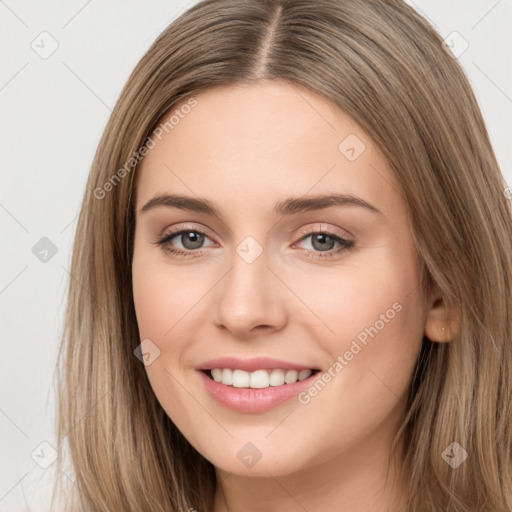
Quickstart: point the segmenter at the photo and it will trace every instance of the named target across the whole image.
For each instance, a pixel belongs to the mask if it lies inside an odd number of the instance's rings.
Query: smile
[[[260,369],[250,372],[241,369],[215,368],[209,371],[209,373],[212,379],[217,382],[237,388],[245,388],[260,389],[285,385],[289,385],[306,379],[319,370],[305,369],[299,371],[295,370],[275,369]]]
[[[262,369],[249,372],[237,369],[225,369],[215,368],[211,370],[201,370],[197,372],[201,379],[208,395],[225,408],[244,413],[258,413],[270,410],[291,401],[310,386],[320,370],[302,369],[303,370]],[[302,379],[299,381],[299,372]]]

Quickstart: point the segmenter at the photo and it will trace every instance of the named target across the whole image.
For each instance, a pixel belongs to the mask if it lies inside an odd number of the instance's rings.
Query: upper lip
[[[250,372],[262,369],[274,369],[295,370],[299,371],[305,369],[316,369],[312,365],[296,363],[265,357],[257,357],[249,359],[241,359],[233,357],[220,357],[222,358],[211,359],[201,364],[196,368],[199,370],[210,370],[216,368],[221,368],[240,369]]]

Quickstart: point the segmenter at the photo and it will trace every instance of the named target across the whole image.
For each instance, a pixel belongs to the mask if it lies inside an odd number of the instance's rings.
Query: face
[[[138,169],[133,277],[133,292],[140,337],[148,354],[145,368],[154,393],[165,411],[193,446],[219,469],[242,475],[286,475],[335,460],[387,449],[397,426],[424,331],[426,314],[419,285],[419,265],[409,225],[405,200],[386,160],[361,126],[328,101],[304,89],[281,82],[261,82],[257,84],[213,88],[196,96],[191,108],[175,106],[167,118],[175,116]]]

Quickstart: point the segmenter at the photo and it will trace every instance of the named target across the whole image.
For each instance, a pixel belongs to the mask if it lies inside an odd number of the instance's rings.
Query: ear
[[[439,290],[432,297],[428,306],[425,324],[425,334],[428,339],[433,342],[449,342],[455,337],[459,330],[460,326],[459,320],[455,312],[448,309]]]

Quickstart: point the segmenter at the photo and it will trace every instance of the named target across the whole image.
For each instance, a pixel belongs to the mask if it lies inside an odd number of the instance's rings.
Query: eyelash
[[[201,234],[207,237],[206,232],[200,228],[196,228],[192,229],[184,229],[174,230],[164,235],[153,243],[161,247],[163,251],[174,256],[179,258],[198,257],[204,254],[198,250],[189,250],[185,251],[167,246],[167,244],[174,238],[184,233],[196,233]],[[344,251],[347,251],[355,247],[355,242],[351,240],[345,239],[331,232],[322,230],[314,230],[304,235],[299,241],[302,241],[311,236],[317,234],[322,234],[328,236],[341,245],[338,249],[327,251],[316,251],[307,249],[305,250],[306,254],[318,259],[330,258]],[[200,253],[198,254],[192,255],[192,253]]]

